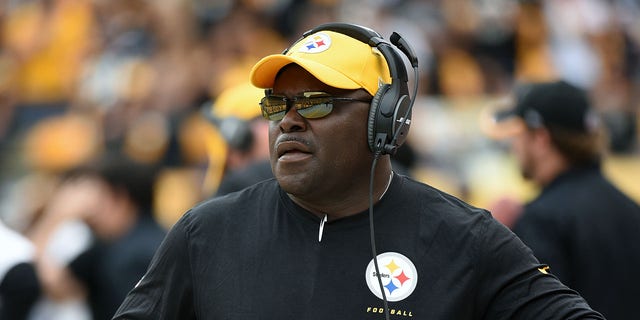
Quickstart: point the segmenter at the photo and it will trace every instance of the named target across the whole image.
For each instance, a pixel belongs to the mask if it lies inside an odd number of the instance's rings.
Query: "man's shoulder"
[[[214,196],[201,203],[201,206],[228,204],[239,204],[242,200],[246,200],[247,198],[262,197],[265,195],[272,195],[277,194],[277,190],[279,190],[279,186],[276,179],[272,177],[273,178],[268,178],[242,189],[224,194]]]
[[[216,193],[216,196],[221,196],[233,192],[238,191],[261,181],[274,177],[271,168],[270,162],[266,160],[264,161],[257,161],[241,169],[234,170],[225,175],[222,180]]]
[[[430,185],[427,183],[419,181],[411,177],[399,175],[401,176],[403,185],[403,192],[407,192],[412,196],[419,195],[422,200],[433,202],[442,202],[453,206],[471,210],[483,210],[472,205],[460,198],[447,192]]]
[[[260,182],[244,189],[220,196],[213,197],[202,202],[193,207],[188,213],[193,219],[199,219],[203,217],[232,214],[235,215],[246,214],[252,212],[252,208],[258,209],[263,208],[279,198],[280,193],[280,189],[276,180],[272,178]]]
[[[558,179],[542,191],[540,195],[525,206],[525,213],[539,218],[552,219],[562,219],[574,216],[586,217],[590,214],[599,215],[604,211],[616,210],[613,211],[634,211],[639,212],[640,208],[636,203],[614,185],[598,170],[593,169],[573,172]]]
[[[402,180],[401,195],[402,199],[411,203],[412,206],[416,206],[427,209],[422,213],[440,216],[448,220],[458,216],[462,218],[472,216],[472,217],[481,216],[490,217],[489,212],[485,209],[474,206],[463,200],[455,196],[437,188],[409,177],[401,176]]]

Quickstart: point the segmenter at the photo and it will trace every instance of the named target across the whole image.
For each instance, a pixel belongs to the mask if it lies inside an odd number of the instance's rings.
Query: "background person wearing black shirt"
[[[540,261],[549,265],[550,271],[567,285],[576,290],[597,310],[610,319],[630,319],[637,318],[636,301],[640,294],[640,233],[640,206],[623,193],[606,178],[601,169],[601,162],[605,148],[604,128],[591,106],[587,92],[565,81],[558,81],[524,84],[516,93],[515,105],[508,109],[499,111],[496,115],[500,122],[493,130],[511,139],[511,147],[524,178],[531,180],[542,189],[538,197],[525,205],[518,213],[513,230],[533,251]]]
[[[47,215],[68,215],[82,218],[92,230],[93,239],[89,247],[74,258],[66,265],[60,265],[47,260],[46,254],[40,258],[41,270],[40,275],[47,294],[60,299],[69,295],[69,282],[78,283],[87,295],[87,300],[93,320],[110,319],[128,292],[144,274],[155,251],[167,232],[155,220],[152,213],[153,194],[156,172],[155,167],[136,162],[121,154],[108,154],[99,159],[70,171],[65,177],[58,191],[53,197]]]

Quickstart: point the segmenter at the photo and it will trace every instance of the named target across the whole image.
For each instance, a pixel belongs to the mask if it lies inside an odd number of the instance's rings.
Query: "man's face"
[[[368,147],[367,140],[367,121],[369,110],[369,104],[364,102],[341,101],[334,103],[333,112],[324,117],[315,119],[305,119],[293,107],[288,111],[282,120],[270,122],[269,134],[271,166],[275,176],[284,190],[295,197],[309,202],[344,198],[354,186],[368,183],[370,166],[373,156]],[[299,66],[291,64],[285,67],[274,82],[273,94],[293,98],[307,92],[323,91],[337,97],[346,97],[364,99],[369,99],[370,95],[363,90],[343,90],[331,87],[321,82]]]

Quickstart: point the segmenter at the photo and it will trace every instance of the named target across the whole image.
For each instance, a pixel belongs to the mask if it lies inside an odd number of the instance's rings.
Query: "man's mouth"
[[[277,155],[279,160],[300,160],[307,157],[311,155],[311,151],[309,149],[307,144],[302,141],[289,139],[276,143],[276,149]]]

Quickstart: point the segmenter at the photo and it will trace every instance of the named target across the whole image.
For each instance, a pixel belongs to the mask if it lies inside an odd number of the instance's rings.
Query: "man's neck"
[[[570,164],[561,154],[557,153],[551,153],[543,160],[538,162],[537,173],[535,177],[535,182],[539,185],[543,187],[548,185],[557,177],[564,172],[570,168]]]
[[[321,218],[326,215],[329,221],[338,219],[359,213],[369,208],[369,181],[358,190],[352,189],[352,192],[338,199],[334,198],[323,198],[316,201],[301,198],[291,194],[288,195],[295,203]],[[373,193],[374,205],[382,198],[389,188],[394,174],[389,166],[388,170],[376,173]]]

